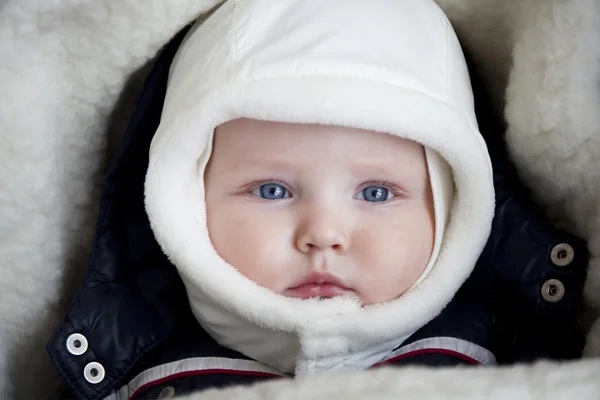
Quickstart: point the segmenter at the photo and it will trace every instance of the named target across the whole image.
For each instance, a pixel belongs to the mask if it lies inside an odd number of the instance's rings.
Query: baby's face
[[[395,299],[402,294],[418,279],[428,263],[434,243],[434,217],[432,196],[423,145],[383,133],[331,126],[277,123],[240,119],[220,125],[216,131],[211,158],[205,176],[208,229],[212,244],[223,259],[251,280],[281,295],[292,297],[330,297],[351,293],[359,297],[364,305]]]

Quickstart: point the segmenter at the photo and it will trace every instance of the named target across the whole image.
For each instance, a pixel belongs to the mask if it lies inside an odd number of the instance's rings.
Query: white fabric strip
[[[157,366],[140,373],[126,385],[122,386],[118,391],[105,398],[104,400],[128,400],[138,391],[145,386],[153,382],[183,373],[196,371],[217,370],[263,373],[284,376],[281,372],[264,364],[251,360],[247,360],[211,357],[185,359]],[[456,352],[485,365],[496,364],[496,359],[493,353],[481,346],[461,339],[450,337],[435,337],[419,340],[389,353],[379,364],[403,355],[422,350],[442,350]]]
[[[384,363],[394,358],[414,352],[422,350],[434,350],[450,351],[458,353],[470,358],[484,365],[496,364],[496,359],[493,353],[483,347],[468,341],[451,337],[433,337],[416,341],[408,345],[402,347],[388,354],[380,363]]]
[[[260,373],[271,374],[279,376],[283,375],[280,371],[258,362],[251,360],[236,359],[212,357],[199,357],[193,358],[185,359],[157,366],[144,371],[139,374],[126,385],[122,386],[118,391],[105,398],[104,400],[128,400],[139,390],[145,386],[159,380],[180,374],[197,371],[216,370],[221,370]]]

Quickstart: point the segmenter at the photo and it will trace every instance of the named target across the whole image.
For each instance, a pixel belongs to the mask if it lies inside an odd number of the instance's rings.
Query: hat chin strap
[[[425,146],[425,153],[433,199],[435,224],[434,243],[431,256],[426,267],[418,279],[413,283],[409,289],[413,288],[423,281],[429,274],[437,261],[441,248],[445,230],[450,218],[454,193],[454,183],[451,168],[444,158],[443,158],[435,151]]]

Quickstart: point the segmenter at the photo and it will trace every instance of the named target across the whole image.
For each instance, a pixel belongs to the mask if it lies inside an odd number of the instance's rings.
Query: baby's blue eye
[[[364,189],[358,193],[357,198],[363,200],[370,202],[384,202],[393,197],[393,194],[389,192],[389,190],[381,186],[371,186]]]
[[[262,198],[270,200],[274,200],[286,198],[290,197],[289,193],[285,187],[280,184],[274,183],[267,183],[269,184],[264,184],[259,187],[256,191],[259,193],[252,193]]]

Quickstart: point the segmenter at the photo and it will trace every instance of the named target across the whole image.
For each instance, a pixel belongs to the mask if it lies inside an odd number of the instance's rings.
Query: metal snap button
[[[96,362],[90,362],[85,366],[84,371],[84,377],[89,383],[93,384],[97,384],[101,382],[105,377],[105,369],[100,363]]]
[[[70,353],[78,356],[83,354],[87,351],[88,347],[88,342],[85,336],[78,333],[74,333],[69,336],[66,341],[66,347],[69,352]]]
[[[570,244],[564,243],[560,243],[555,246],[551,251],[551,260],[553,264],[559,267],[564,267],[570,265],[574,258],[574,250]]]
[[[564,296],[565,292],[565,288],[563,284],[560,280],[554,279],[548,279],[542,286],[541,290],[541,294],[545,301],[552,303],[555,303],[561,300]]]
[[[173,386],[166,386],[160,391],[157,399],[160,400],[167,399],[171,399],[175,394],[175,390]]]

